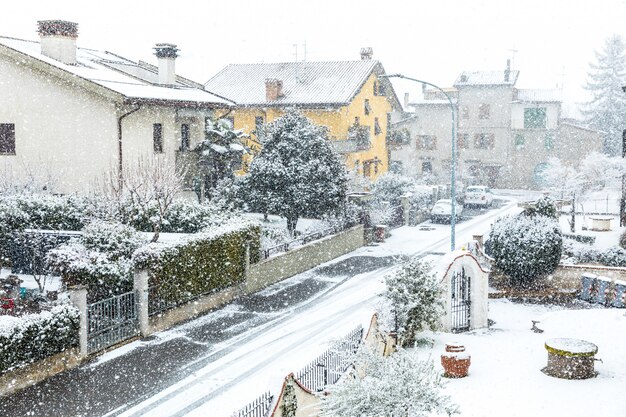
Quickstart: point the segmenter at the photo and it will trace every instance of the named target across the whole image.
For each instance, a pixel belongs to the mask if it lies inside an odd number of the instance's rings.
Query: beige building
[[[599,133],[579,126],[562,118],[560,92],[555,90],[527,90],[514,87],[520,72],[508,68],[502,71],[463,72],[457,79],[453,88],[445,90],[452,101],[455,113],[455,122],[457,177],[466,184],[480,184],[503,188],[540,188],[542,184],[542,173],[550,157],[555,157],[567,164],[576,166],[588,152],[601,150],[602,142]],[[449,182],[451,173],[451,132],[452,128],[450,104],[443,94],[434,90],[425,90],[424,100],[408,103],[415,111],[394,126],[394,130],[408,132],[403,142],[390,143],[392,165],[409,175],[416,176],[432,175],[438,182]]]
[[[39,42],[0,36],[0,173],[18,183],[36,173],[50,178],[53,192],[66,193],[86,191],[97,177],[110,170],[118,170],[121,165],[135,163],[141,158],[156,156],[175,163],[177,155],[204,138],[205,118],[213,115],[213,109],[229,107],[232,102],[205,91],[202,85],[175,75],[176,45],[158,43],[155,48],[156,65],[128,60],[112,53],[77,47],[77,24],[65,21],[39,21],[38,26]]]

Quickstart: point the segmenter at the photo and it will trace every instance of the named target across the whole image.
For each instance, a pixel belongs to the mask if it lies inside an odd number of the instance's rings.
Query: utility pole
[[[620,202],[620,227],[626,226],[626,175],[622,174],[622,190]],[[622,158],[624,159],[626,155],[626,130],[624,130],[622,136]]]

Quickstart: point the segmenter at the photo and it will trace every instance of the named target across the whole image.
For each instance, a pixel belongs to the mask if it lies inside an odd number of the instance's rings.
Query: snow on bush
[[[111,259],[118,259],[123,257],[130,258],[135,250],[145,243],[138,232],[131,227],[117,222],[109,222],[98,220],[87,225],[83,230],[81,241],[88,250],[98,251],[108,254]]]
[[[562,234],[558,223],[555,219],[538,215],[532,216],[519,215],[501,217],[494,223],[490,236],[492,255],[498,268],[512,279],[512,283],[522,286],[526,286],[532,283],[537,277],[551,273],[555,270],[561,258],[562,244]]]
[[[384,303],[379,313],[382,324],[386,330],[396,332],[398,336],[398,343],[401,347],[414,345],[417,333],[427,328],[435,330],[443,313],[442,285],[432,271],[431,265],[417,258],[412,258],[405,262],[397,269],[385,276],[386,290],[381,294]]]
[[[526,216],[542,216],[557,219],[559,214],[556,208],[554,200],[548,196],[543,196],[538,199],[534,206],[526,208],[523,213]]]
[[[572,264],[597,264],[614,267],[626,267],[626,249],[619,247],[613,247],[602,250],[590,245],[566,239],[563,245],[563,254],[564,262]]]
[[[0,372],[5,372],[15,367],[24,365],[47,357],[63,351],[76,345],[78,341],[79,313],[77,309],[69,305],[54,306],[50,311],[23,316],[17,320],[11,321],[8,325],[0,327]]]
[[[364,347],[355,357],[356,370],[353,376],[346,378],[329,389],[329,395],[322,397],[322,417],[379,417],[383,416],[404,417],[424,417],[442,414],[450,415],[458,413],[458,407],[452,403],[450,398],[442,393],[443,382],[431,360],[419,360],[414,352],[400,350],[388,357],[384,357]]]

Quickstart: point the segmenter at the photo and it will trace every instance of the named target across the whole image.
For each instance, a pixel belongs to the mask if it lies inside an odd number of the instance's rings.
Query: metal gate
[[[139,334],[137,311],[134,292],[129,292],[116,296],[88,305],[87,311],[88,325],[88,353],[97,352],[115,344],[130,338]]]
[[[469,330],[470,326],[470,309],[471,303],[470,299],[471,291],[471,277],[465,273],[465,268],[461,268],[461,270],[452,274],[451,287],[452,299],[451,308],[452,332],[460,332]]]

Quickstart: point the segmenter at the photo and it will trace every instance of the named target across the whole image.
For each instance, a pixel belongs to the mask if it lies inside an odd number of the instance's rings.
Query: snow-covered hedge
[[[586,244],[570,240],[564,240],[563,253],[564,262],[572,264],[600,264],[605,266],[618,267],[626,267],[626,249],[619,247],[613,247],[605,249],[599,249],[593,246]]]
[[[494,224],[490,235],[492,255],[498,268],[512,279],[512,283],[523,286],[531,284],[537,277],[554,272],[561,258],[562,246],[562,232],[556,220],[552,218],[537,215],[533,216],[518,215],[501,217]]]
[[[244,281],[245,277],[246,246],[249,244],[251,263],[257,262],[260,254],[260,227],[252,221],[234,219],[221,226],[207,229],[194,235],[188,236],[175,243],[151,243],[138,249],[133,256],[136,267],[148,270],[150,275],[150,285],[158,287],[158,297],[165,303],[181,303],[191,298],[220,290]]]
[[[15,367],[24,365],[47,357],[75,346],[78,342],[79,311],[70,305],[54,306],[50,311],[24,316],[12,321],[6,325],[0,326],[0,372],[5,372]]]

